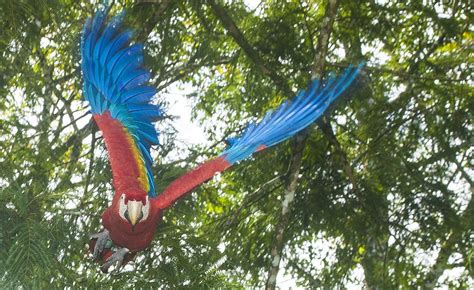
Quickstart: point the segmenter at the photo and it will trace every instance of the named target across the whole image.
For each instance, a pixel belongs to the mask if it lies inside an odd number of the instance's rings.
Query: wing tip
[[[354,80],[365,65],[365,62],[360,62],[357,66],[349,65],[337,79],[332,75],[323,87],[319,79],[313,79],[309,84],[307,90],[300,91],[292,102],[285,101],[267,120],[267,116],[256,125],[251,123],[240,137],[229,138],[230,143],[227,149],[220,155],[232,164],[246,158],[254,153],[282,142],[288,139],[304,129],[323,115],[331,104]]]

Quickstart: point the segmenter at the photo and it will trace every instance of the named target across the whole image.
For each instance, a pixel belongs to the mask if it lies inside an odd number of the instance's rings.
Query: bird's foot
[[[125,264],[124,261],[125,257],[130,253],[130,250],[126,248],[117,248],[117,249],[106,261],[101,267],[102,272],[107,272],[110,267],[114,265],[115,267],[116,268],[113,270],[113,274],[114,273],[118,272],[122,265]]]
[[[93,255],[94,259],[98,259],[103,251],[107,248],[111,248],[112,244],[112,242],[110,238],[109,232],[106,228],[104,231],[91,235],[91,239],[97,239],[94,246]]]

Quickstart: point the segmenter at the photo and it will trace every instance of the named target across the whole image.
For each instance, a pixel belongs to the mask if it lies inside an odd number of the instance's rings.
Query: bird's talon
[[[94,259],[97,259],[106,247],[107,248],[110,244],[111,246],[111,240],[109,234],[109,232],[106,228],[104,231],[91,235],[91,239],[97,239],[93,252],[93,255]]]
[[[112,272],[112,274],[116,274],[119,270],[123,264],[125,257],[130,251],[129,249],[125,248],[118,248],[106,261],[102,266],[101,269],[103,272],[107,272],[107,271],[111,266],[115,265],[115,269]]]

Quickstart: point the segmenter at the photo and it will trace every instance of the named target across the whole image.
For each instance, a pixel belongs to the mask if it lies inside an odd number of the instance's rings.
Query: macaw
[[[150,154],[151,146],[158,144],[158,133],[153,123],[164,115],[161,107],[151,103],[157,89],[149,85],[150,72],[143,67],[143,44],[131,43],[132,32],[122,28],[123,13],[117,15],[108,20],[108,9],[103,9],[87,20],[82,32],[81,44],[83,87],[83,94],[90,107],[90,111],[103,136],[111,167],[115,192],[111,204],[102,215],[103,231],[91,236],[91,250],[95,259],[102,260],[102,270],[106,272],[113,264],[118,269],[137,253],[149,247],[164,211],[199,185],[209,180],[217,173],[225,170],[255,153],[288,139],[314,122],[355,79],[362,66],[350,67],[338,78],[332,76],[323,82],[313,79],[306,91],[300,91],[294,99],[285,102],[273,112],[268,112],[258,124],[250,124],[240,137],[230,139],[228,147],[218,156],[175,180],[159,195],[155,191],[152,169],[153,160]]]

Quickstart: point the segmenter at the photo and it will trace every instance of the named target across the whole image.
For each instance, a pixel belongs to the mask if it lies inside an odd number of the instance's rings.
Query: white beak
[[[141,201],[129,200],[127,204],[127,207],[129,220],[133,227],[134,226],[135,226],[141,218],[142,212],[143,203]]]

